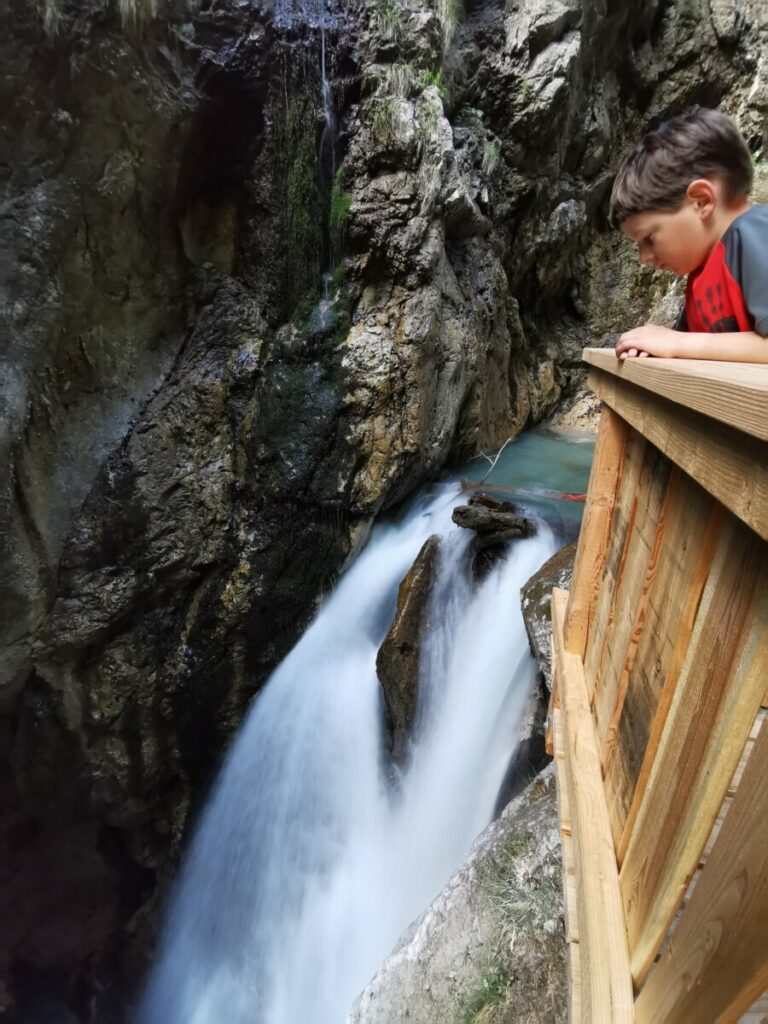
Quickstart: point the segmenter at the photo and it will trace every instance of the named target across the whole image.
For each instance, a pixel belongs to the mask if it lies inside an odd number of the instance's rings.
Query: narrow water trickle
[[[466,533],[451,525],[451,510],[461,499],[457,484],[441,484],[415,502],[400,523],[378,525],[366,549],[341,580],[302,639],[275,672],[253,706],[231,750],[183,867],[156,969],[139,1019],[145,1024],[343,1024],[353,1002],[410,921],[428,904],[463,860],[474,838],[490,820],[519,716],[535,676],[519,605],[519,588],[553,551],[554,537],[542,523],[538,537],[519,542],[476,590],[470,582]],[[427,537],[435,532],[443,537],[440,572],[433,594],[435,627],[424,650],[418,736],[409,768],[396,789],[390,785],[381,746],[381,696],[375,668],[376,653],[392,620],[398,585]]]

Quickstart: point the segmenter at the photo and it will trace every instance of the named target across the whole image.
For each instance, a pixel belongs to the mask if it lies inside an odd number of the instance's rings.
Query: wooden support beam
[[[730,517],[723,532],[694,626],[687,657],[674,695],[619,877],[629,940],[632,973],[636,985],[641,984],[660,946],[699,860],[760,705],[768,675],[768,590],[765,586],[768,564],[767,549],[742,524]]]
[[[737,1021],[768,985],[768,784],[768,729],[762,729],[747,764],[745,772],[711,853],[675,934],[635,1002],[637,1024],[688,1024],[695,1021]]]
[[[601,417],[591,471],[587,498],[578,543],[570,592],[565,637],[567,649],[583,659],[592,616],[597,598],[610,531],[614,505],[629,433],[628,425],[610,409],[604,409]]]
[[[619,720],[616,743],[603,762],[609,809],[619,865],[623,860],[656,755],[672,697],[688,652],[692,630],[722,529],[725,510],[684,473],[673,466],[661,525],[661,550],[632,667],[632,674]]]
[[[585,656],[583,661],[590,705],[594,704],[595,688],[599,668],[612,632],[616,593],[622,582],[627,564],[627,541],[632,532],[634,522],[638,509],[638,493],[648,454],[652,449],[641,435],[633,430],[629,430],[616,500],[614,504],[606,550],[603,557],[602,577],[591,616]]]
[[[768,365],[675,359],[644,359],[618,360],[612,350],[589,348],[584,350],[583,357],[586,362],[607,373],[669,399],[678,404],[708,416],[762,440],[768,440]]]
[[[755,438],[643,389],[604,370],[593,368],[589,374],[589,385],[602,400],[764,539],[768,539],[768,442]]]
[[[666,499],[670,461],[650,446],[636,487],[634,514],[627,533],[622,561],[626,567],[614,589],[611,610],[611,627],[596,668],[593,682],[595,719],[603,767],[614,750],[618,731],[618,723],[623,707],[638,645],[643,634],[646,609],[659,563],[659,555],[664,533]]]
[[[562,717],[568,806],[571,822],[573,857],[576,880],[579,958],[581,967],[580,1018],[582,1024],[629,1024],[633,1019],[633,995],[629,966],[627,940],[621,907],[617,868],[609,824],[595,735],[580,657],[566,651],[563,632],[568,598],[567,592],[555,589],[552,598],[553,644],[557,678],[561,691]]]

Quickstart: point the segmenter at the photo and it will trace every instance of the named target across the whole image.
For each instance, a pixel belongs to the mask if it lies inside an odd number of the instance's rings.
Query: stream
[[[423,489],[396,518],[376,526],[366,547],[323,604],[311,626],[259,693],[233,744],[201,818],[177,883],[155,969],[139,1016],[143,1024],[343,1024],[353,1002],[386,957],[406,926],[428,905],[465,858],[474,839],[488,822],[513,748],[517,725],[536,674],[520,610],[519,588],[578,527],[581,504],[531,496],[535,491],[585,491],[593,445],[531,432],[507,447],[482,489],[509,498],[508,488],[523,489],[522,510],[541,519],[536,537],[517,541],[478,587],[471,586],[467,550],[472,534],[451,524],[452,507],[467,501],[459,480],[481,479],[489,464],[475,460],[450,479]],[[381,696],[375,668],[376,654],[393,618],[398,586],[427,537],[437,532],[442,538],[440,566],[432,598],[433,629],[424,645],[417,729],[409,767],[395,785],[386,769],[381,737]]]

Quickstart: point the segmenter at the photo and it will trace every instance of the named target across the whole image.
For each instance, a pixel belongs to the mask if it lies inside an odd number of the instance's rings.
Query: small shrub
[[[371,125],[374,136],[381,144],[391,140],[396,133],[399,124],[401,101],[409,96],[413,83],[413,67],[406,63],[393,63],[376,68],[376,88],[370,100]]]
[[[157,0],[118,0],[118,7],[121,19],[124,26],[131,25],[135,26],[155,16],[157,12]]]
[[[344,169],[340,167],[334,178],[330,199],[328,224],[332,256],[334,264],[342,256],[346,226],[352,202],[352,197],[344,191]]]
[[[403,23],[403,12],[398,0],[376,0],[373,13],[375,29],[384,41],[397,42],[401,34]]]
[[[443,100],[446,95],[446,89],[444,83],[444,76],[442,68],[435,71],[423,70],[420,78],[421,85],[425,88],[433,85],[436,86],[439,95]]]
[[[499,146],[492,142],[486,141],[484,144],[482,162],[482,171],[485,176],[490,177],[494,172],[499,162],[501,154]]]
[[[473,993],[465,1007],[462,1024],[475,1024],[492,1019],[493,1014],[488,1012],[504,1004],[507,988],[507,977],[501,970],[493,969],[486,974],[478,988]]]
[[[43,22],[43,27],[46,35],[51,39],[55,38],[58,34],[63,15],[61,9],[59,0],[36,0],[37,7]]]
[[[461,0],[434,0],[434,9],[440,24],[444,51],[447,51],[450,46],[456,29],[461,19],[462,13],[462,5]]]

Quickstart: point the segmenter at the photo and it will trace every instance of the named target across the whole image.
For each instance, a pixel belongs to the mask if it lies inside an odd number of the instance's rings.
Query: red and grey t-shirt
[[[685,309],[678,328],[692,332],[721,333],[753,330],[762,335],[768,335],[768,206],[756,205],[736,218],[713,249],[704,264],[689,274],[687,283]]]

